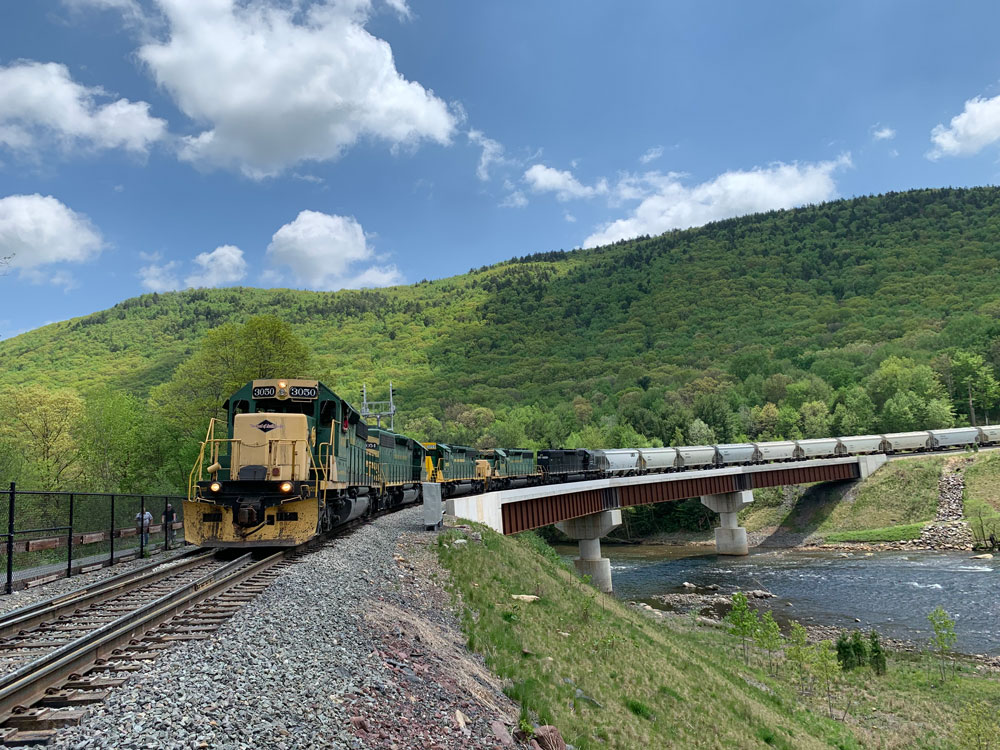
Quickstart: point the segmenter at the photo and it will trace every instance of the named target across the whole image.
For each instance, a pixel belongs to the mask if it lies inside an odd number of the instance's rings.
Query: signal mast
[[[372,416],[376,419],[377,427],[381,428],[381,418],[388,417],[390,421],[390,425],[389,429],[394,431],[394,416],[396,412],[392,383],[390,380],[389,387],[389,397],[388,401],[377,401],[369,402],[367,396],[367,387],[364,383],[361,390],[362,402],[360,413],[368,422]]]

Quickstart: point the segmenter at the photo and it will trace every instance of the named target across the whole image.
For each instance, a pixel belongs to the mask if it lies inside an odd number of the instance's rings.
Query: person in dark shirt
[[[176,520],[176,513],[171,504],[168,503],[163,512],[161,518],[164,527],[165,541],[166,548],[170,548],[174,540],[174,534],[175,530],[173,526]]]

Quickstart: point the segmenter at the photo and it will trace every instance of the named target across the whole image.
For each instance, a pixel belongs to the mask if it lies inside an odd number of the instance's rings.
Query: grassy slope
[[[798,535],[816,534],[831,542],[858,541],[891,541],[918,538],[924,524],[934,519],[937,507],[938,480],[945,457],[930,457],[889,462],[865,481],[856,486],[840,484],[813,487],[797,500],[786,498],[776,491],[760,492],[761,505],[756,502],[745,511],[744,522],[750,531],[766,530],[776,526]]]
[[[976,460],[965,471],[964,513],[969,522],[974,535],[979,539],[988,538],[991,533],[1000,537],[1000,452],[992,451],[977,455]]]
[[[811,371],[837,385],[860,378],[888,353],[925,357],[952,347],[983,349],[997,333],[996,314],[1000,306],[1000,189],[930,190],[851,200],[724,221],[696,229],[591,250],[537,255],[530,263],[511,262],[448,279],[376,291],[315,292],[247,289],[199,290],[135,298],[85,318],[54,324],[0,343],[0,384],[38,382],[87,388],[108,382],[142,393],[167,378],[205,330],[224,321],[270,311],[288,320],[319,354],[321,376],[334,387],[352,395],[363,380],[383,385],[393,378],[408,409],[458,401],[495,407],[519,403],[562,404],[577,394],[615,393],[645,377],[655,385],[675,387],[715,368],[765,375],[793,367]]]
[[[450,583],[461,604],[463,625],[471,648],[484,654],[491,669],[510,681],[509,694],[521,703],[523,718],[557,725],[567,741],[579,748],[818,748],[822,747],[939,748],[958,747],[951,737],[961,707],[971,700],[1000,701],[1000,683],[960,670],[958,678],[942,686],[921,663],[891,660],[889,677],[875,680],[866,669],[849,675],[834,697],[838,719],[851,698],[847,722],[828,720],[824,695],[800,695],[783,669],[776,678],[767,674],[761,659],[746,667],[738,656],[735,638],[715,629],[696,628],[683,619],[654,622],[593,590],[567,571],[553,552],[532,535],[508,539],[482,528],[483,543],[452,544],[458,531],[439,536],[439,557],[451,576]],[[537,603],[519,603],[510,597],[518,593],[539,595]],[[597,701],[599,707],[577,696],[577,690]]]

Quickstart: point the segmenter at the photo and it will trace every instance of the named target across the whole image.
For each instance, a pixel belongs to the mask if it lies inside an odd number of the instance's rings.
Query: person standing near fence
[[[149,542],[149,531],[153,518],[151,512],[147,509],[144,513],[140,511],[135,517],[137,531],[142,534],[142,543],[143,547],[147,547]]]
[[[162,521],[164,528],[164,534],[165,546],[168,550],[172,546],[174,539],[174,524],[176,520],[176,513],[170,503],[167,503],[162,514]]]

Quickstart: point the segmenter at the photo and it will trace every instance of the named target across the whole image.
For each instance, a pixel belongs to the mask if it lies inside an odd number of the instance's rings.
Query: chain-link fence
[[[70,575],[183,544],[182,496],[20,491],[12,482],[6,502],[0,502],[0,564],[6,572],[6,593],[35,581]]]

